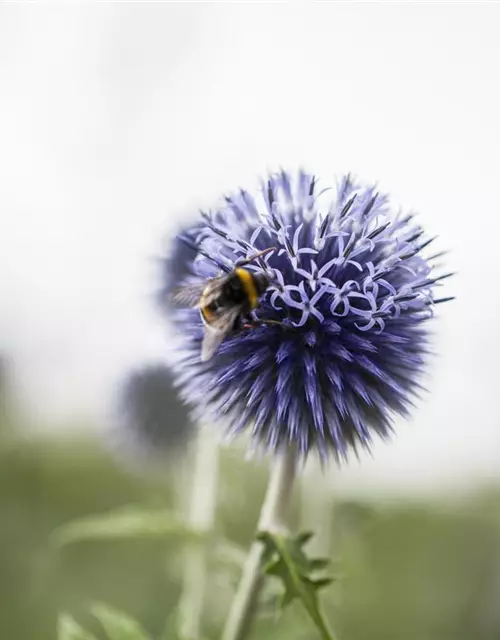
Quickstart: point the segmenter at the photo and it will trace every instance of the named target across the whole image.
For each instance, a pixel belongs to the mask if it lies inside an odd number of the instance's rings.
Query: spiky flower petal
[[[189,281],[200,281],[231,270],[237,261],[272,246],[277,249],[247,267],[256,272],[271,272],[273,282],[261,300],[253,320],[277,320],[281,325],[262,325],[227,336],[214,357],[204,364],[199,360],[203,326],[197,310],[169,310],[181,333],[183,352],[175,367],[183,395],[205,418],[208,410],[216,419],[224,417],[231,435],[250,428],[254,442],[274,451],[285,443],[294,443],[304,456],[315,448],[324,459],[332,452],[336,457],[345,458],[350,447],[370,446],[374,432],[384,438],[390,433],[393,414],[407,415],[413,395],[417,392],[428,346],[427,324],[436,304],[447,299],[434,296],[439,282],[451,274],[433,275],[431,257],[425,257],[430,242],[411,215],[392,215],[387,197],[372,187],[361,186],[346,175],[335,190],[318,190],[315,177],[301,171],[296,177],[282,171],[264,180],[256,197],[243,189],[233,194],[182,239],[197,251],[182,267],[190,271]]]

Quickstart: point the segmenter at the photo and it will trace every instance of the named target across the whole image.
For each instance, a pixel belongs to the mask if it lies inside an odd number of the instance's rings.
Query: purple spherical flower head
[[[204,225],[198,222],[183,231],[181,241],[179,236],[174,237],[168,252],[161,260],[161,275],[162,285],[157,295],[157,299],[161,307],[167,310],[170,308],[170,301],[171,295],[175,288],[191,274],[191,265],[198,253],[198,248],[195,243],[197,236],[203,230]]]
[[[387,197],[353,182],[349,176],[342,179],[336,192],[328,189],[318,191],[314,176],[301,172],[295,177],[283,171],[264,180],[257,198],[243,190],[229,196],[215,212],[203,215],[203,222],[186,240],[197,252],[185,266],[191,271],[187,281],[198,282],[230,271],[238,261],[272,246],[277,249],[245,267],[257,273],[267,271],[272,281],[252,318],[256,326],[229,335],[209,362],[199,360],[204,328],[198,311],[191,309],[169,310],[181,334],[182,351],[175,366],[183,396],[206,421],[208,411],[215,419],[224,418],[231,435],[250,428],[254,443],[273,451],[285,444],[294,444],[303,456],[316,449],[325,460],[331,452],[337,458],[345,458],[349,448],[370,447],[374,432],[384,438],[390,433],[393,414],[407,415],[413,395],[418,391],[428,345],[427,320],[432,316],[434,305],[450,298],[438,298],[433,294],[440,281],[451,274],[432,275],[433,256],[424,257],[430,241],[410,215],[391,215]],[[257,320],[272,320],[282,324],[258,325]]]

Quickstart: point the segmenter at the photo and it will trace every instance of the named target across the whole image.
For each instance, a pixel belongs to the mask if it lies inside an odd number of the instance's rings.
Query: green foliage
[[[107,605],[99,603],[92,606],[91,610],[93,614],[99,621],[104,629],[109,640],[151,640],[151,638],[137,621],[130,616]]]
[[[170,511],[164,509],[158,510],[149,510],[136,506],[126,506],[103,514],[86,516],[63,525],[55,530],[52,536],[53,542],[58,546],[89,540],[115,540],[121,538],[157,538],[176,537],[183,540],[200,539],[200,534],[189,529]]]
[[[91,608],[92,613],[102,626],[106,634],[107,640],[151,640],[151,638],[137,621],[130,616],[108,605],[101,603],[96,603]],[[96,640],[96,637],[84,629],[69,614],[60,614],[58,621],[58,640]]]
[[[329,628],[328,623],[319,603],[318,590],[332,583],[333,579],[329,577],[316,577],[316,573],[325,569],[329,563],[328,559],[318,558],[308,558],[303,549],[304,545],[309,541],[313,534],[309,532],[301,533],[294,537],[267,532],[260,532],[257,537],[265,545],[264,558],[264,572],[281,580],[284,590],[280,604],[283,609],[295,600],[299,600],[316,626],[323,640],[334,640],[333,632]]]
[[[58,621],[58,625],[57,640],[96,640],[95,636],[84,629],[68,614],[60,614]]]
[[[183,540],[177,535],[104,539],[66,545],[55,553],[49,553],[49,534],[62,524],[94,514],[118,511],[127,503],[140,504],[145,511],[155,511],[157,507],[175,510],[173,483],[123,469],[90,439],[77,441],[72,430],[72,441],[20,439],[0,445],[0,634],[1,640],[55,640],[58,611],[69,611],[88,629],[88,640],[108,640],[95,618],[86,615],[88,602],[105,601],[140,621],[153,639],[174,640],[173,630],[163,636],[166,616],[174,618],[182,586],[181,567]],[[490,493],[478,493],[448,502],[391,502],[354,500],[336,503],[331,545],[342,562],[342,586],[319,591],[324,612],[335,621],[335,630],[341,640],[492,640],[500,638],[500,616],[498,604],[500,565],[500,494],[493,487]],[[238,578],[241,553],[250,543],[267,481],[265,466],[256,462],[242,464],[239,450],[222,451],[221,489],[217,514],[217,528],[236,548],[211,548],[210,585],[203,632],[208,640],[218,640]],[[259,616],[249,640],[313,640],[315,632],[298,598],[280,614]],[[282,594],[281,580],[267,581],[268,595]],[[85,640],[79,635],[68,640]]]

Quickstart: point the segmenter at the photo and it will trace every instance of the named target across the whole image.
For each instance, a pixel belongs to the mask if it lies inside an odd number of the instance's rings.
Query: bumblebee
[[[270,248],[259,252],[238,263],[233,270],[228,273],[198,284],[181,287],[174,291],[172,298],[174,303],[180,306],[198,308],[204,325],[205,331],[201,351],[201,361],[207,361],[212,357],[226,337],[234,331],[254,326],[258,323],[244,323],[250,312],[257,308],[261,297],[270,285],[270,277],[265,273],[254,273],[242,267],[257,258],[275,249]]]

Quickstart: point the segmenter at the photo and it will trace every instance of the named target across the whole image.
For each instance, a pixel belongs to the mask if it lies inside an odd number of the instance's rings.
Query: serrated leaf
[[[329,558],[309,558],[303,550],[305,543],[310,540],[311,536],[309,532],[304,534],[300,534],[293,538],[287,538],[283,536],[274,536],[278,539],[286,540],[288,550],[298,570],[304,577],[308,577],[313,573],[323,570],[331,564]],[[276,552],[276,548],[274,544],[267,544],[264,555],[265,559],[265,572],[274,575],[279,575],[281,570],[282,559]],[[263,534],[256,536],[266,544],[267,536],[271,535],[266,532]]]
[[[150,636],[134,618],[105,604],[99,603],[91,606],[91,612],[98,620],[104,629],[109,640],[151,640]]]
[[[264,566],[264,570],[266,574],[275,576],[279,577],[282,572],[282,564],[281,559],[278,558],[269,562]]]
[[[305,531],[298,534],[297,535],[295,539],[297,543],[300,547],[302,547],[314,536],[314,532],[310,531]]]
[[[331,563],[329,559],[325,558],[312,558],[314,559],[309,559],[309,564],[312,571],[320,571],[326,569]]]
[[[58,640],[96,640],[95,636],[83,628],[76,622],[72,616],[63,613],[58,616],[57,636]]]
[[[335,640],[333,634],[321,609],[318,597],[318,590],[331,582],[331,577],[316,578],[312,575],[320,568],[325,568],[325,559],[308,559],[302,548],[311,537],[309,533],[291,537],[268,532],[260,532],[257,537],[264,545],[265,572],[280,579],[284,587],[284,592],[281,598],[281,607],[285,607],[296,599],[299,599],[320,633],[323,640]]]
[[[333,583],[334,579],[331,577],[323,577],[325,578],[309,579],[308,579],[311,585],[317,590],[318,590],[327,586],[328,586]]]
[[[279,601],[281,609],[285,609],[296,597],[296,594],[292,591],[294,590],[285,590],[285,591],[282,595]]]
[[[179,537],[185,540],[200,539],[200,534],[188,528],[172,513],[166,510],[146,510],[139,507],[129,506],[100,514],[83,517],[65,524],[54,531],[51,537],[53,542],[58,546],[62,546],[76,542],[92,540],[110,540],[128,538],[154,538]]]

